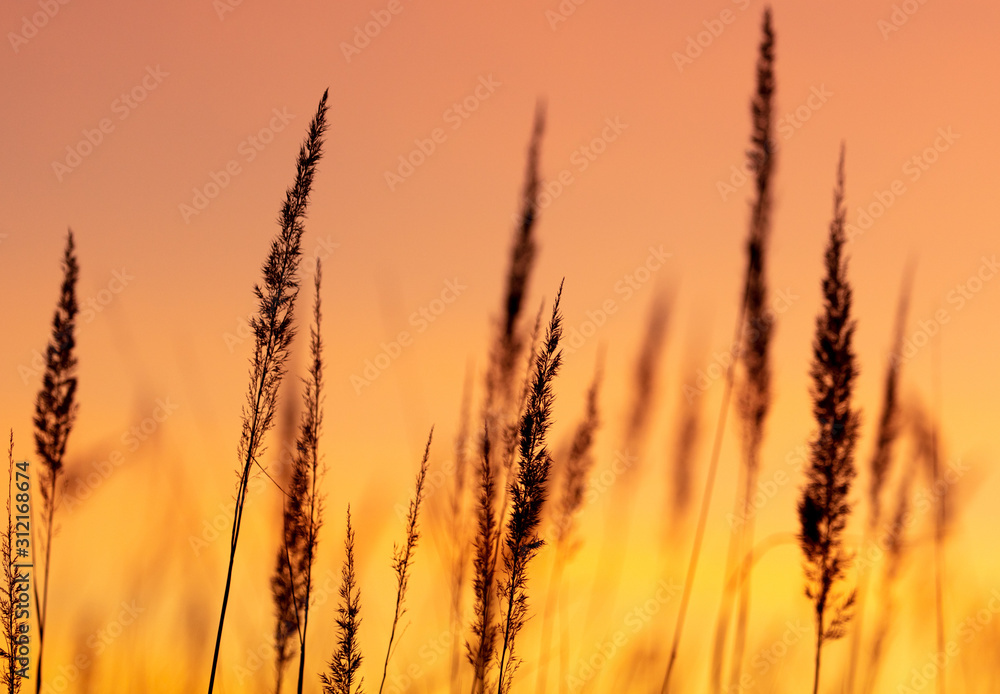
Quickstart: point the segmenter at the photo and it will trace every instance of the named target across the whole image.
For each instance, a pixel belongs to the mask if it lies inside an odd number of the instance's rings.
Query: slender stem
[[[719,694],[722,690],[725,646],[735,597],[735,587],[740,581],[730,581],[725,584],[717,616],[710,673],[710,691],[714,694]],[[740,465],[739,470],[739,480],[736,486],[736,495],[734,501],[734,518],[740,525],[738,529],[730,530],[727,556],[724,575],[729,575],[734,572],[739,573],[741,565],[738,561],[744,545],[745,525],[748,521],[748,508],[746,503],[741,503],[750,498],[749,465]],[[741,488],[745,489],[741,497]]]
[[[43,680],[42,673],[44,646],[44,635],[46,622],[48,601],[49,571],[51,552],[52,530],[56,501],[55,495],[57,487],[56,480],[59,470],[52,472],[49,496],[49,508],[46,526],[45,567],[43,575],[43,597],[41,602],[38,601],[36,591],[36,611],[40,617],[38,626],[39,640],[38,661],[36,681],[36,694],[40,694]]]
[[[241,480],[240,492],[235,513],[227,575],[219,622],[215,644],[208,693],[212,694],[214,687],[226,611],[231,588],[233,570],[237,543],[243,508],[243,498],[245,494],[247,466]]]
[[[818,694],[821,660],[821,652],[823,639],[822,634],[822,618],[820,614],[818,614],[817,633],[817,642],[814,660],[814,671],[813,694]]]
[[[508,609],[505,623],[503,644],[499,666],[498,685],[497,694],[502,694],[505,657],[508,649],[509,637],[509,632],[511,624],[515,591],[515,582],[512,570],[508,600]]]
[[[234,523],[231,538],[231,545],[226,582],[214,649],[208,694],[212,694],[214,688],[225,618],[231,587],[235,556],[248,484],[249,474],[253,460],[253,453],[256,441],[256,435],[266,375],[266,370],[260,377],[253,412],[249,440],[247,444],[247,458],[243,466],[234,514]],[[269,341],[265,355],[265,364],[269,364],[273,345],[273,318],[272,320],[272,337]]]
[[[303,616],[300,634],[300,657],[297,690],[298,694],[303,693],[307,626],[312,583],[311,576],[316,539],[316,479],[318,464],[318,437],[314,437],[312,444],[312,471],[310,505],[309,536],[307,540],[308,553],[305,581],[305,599],[303,609]],[[319,394],[317,386],[317,408]]]
[[[737,690],[742,671],[743,656],[745,652],[746,636],[750,605],[750,592],[751,580],[749,572],[745,564],[741,564],[739,568],[740,572],[740,601],[733,647],[733,653],[730,666],[730,690]],[[754,542],[755,528],[755,515],[751,513],[751,502],[752,490],[757,484],[759,469],[759,463],[752,458],[748,458],[748,467],[744,503],[744,516],[746,520],[742,529],[742,537],[739,544],[742,552],[746,547],[752,547]],[[751,449],[749,456],[756,456],[755,452]]]
[[[400,590],[397,594],[396,609],[390,635],[389,644],[387,651],[386,657],[384,662],[382,678],[379,689],[379,694],[382,694],[387,675],[388,664],[392,651],[392,647],[397,627],[401,602],[402,594]]]
[[[670,678],[676,661],[686,615],[706,528],[708,514],[712,496],[733,386],[735,367],[738,355],[733,355],[727,368],[725,386],[714,439],[709,468],[702,499],[692,552],[690,557],[666,672],[661,689],[661,694],[666,694],[669,690]],[[734,334],[733,345],[739,345],[747,308],[748,292],[745,283],[744,294]]]

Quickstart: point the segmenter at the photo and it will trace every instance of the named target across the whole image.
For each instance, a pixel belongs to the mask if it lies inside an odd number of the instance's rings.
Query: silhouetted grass
[[[387,674],[387,669],[392,652],[399,620],[405,612],[404,602],[409,580],[409,571],[414,557],[414,553],[419,537],[418,523],[420,506],[424,495],[424,487],[428,466],[429,452],[433,434],[433,427],[428,438],[420,467],[416,480],[414,497],[410,502],[406,522],[406,536],[403,544],[394,548],[393,567],[397,581],[397,590],[394,614],[379,693],[383,691]]]
[[[762,36],[756,66],[757,89],[752,104],[754,123],[752,139],[758,155],[750,154],[751,163],[754,167],[757,198],[752,215],[748,266],[734,332],[733,344],[743,344],[752,291],[750,285],[755,274],[754,235],[764,236],[768,224],[770,204],[769,190],[771,160],[770,127],[770,100],[774,89],[773,56],[774,33],[772,29],[771,12],[769,6],[763,13]],[[661,687],[661,694],[669,693],[671,677],[675,668],[703,543],[733,387],[735,364],[735,359],[727,366],[725,382],[699,514],[664,677]],[[716,640],[716,651],[721,655],[724,640]],[[728,615],[723,615],[719,624],[728,624]],[[713,667],[713,672],[721,673],[721,668]]]
[[[480,447],[479,486],[477,497],[476,522],[477,526],[474,540],[473,573],[473,589],[474,607],[471,639],[466,642],[467,657],[473,668],[472,694],[483,694],[486,680],[495,649],[497,630],[494,620],[494,603],[493,592],[496,570],[495,538],[499,534],[495,508],[497,493],[495,483],[495,474],[490,458],[492,444],[488,421],[484,426]]]
[[[749,165],[754,174],[754,198],[751,210],[747,248],[747,264],[744,299],[746,318],[738,356],[743,375],[738,392],[737,403],[742,425],[742,461],[734,514],[740,521],[735,528],[731,528],[726,571],[740,570],[743,565],[738,559],[754,545],[755,515],[751,513],[751,499],[759,478],[760,452],[764,434],[764,425],[771,401],[769,351],[774,319],[767,306],[768,290],[766,275],[767,254],[771,230],[772,176],[775,165],[776,144],[773,137],[772,106],[775,90],[774,59],[774,36],[770,23],[769,13],[765,16],[757,66],[756,91],[752,104],[752,125],[751,148],[748,153]],[[739,580],[739,603],[730,664],[730,689],[737,687],[741,675],[750,597],[751,577],[747,574]],[[723,666],[722,651],[734,594],[724,589],[714,645],[712,673],[714,692],[720,692]]]
[[[38,581],[33,584],[38,630],[36,692],[41,692],[43,681],[43,659],[49,600],[48,596],[53,532],[58,501],[59,477],[63,470],[67,441],[77,415],[78,405],[75,398],[77,387],[77,361],[75,353],[76,339],[75,332],[78,309],[76,291],[79,269],[76,257],[73,233],[69,230],[62,261],[63,277],[59,298],[52,323],[52,335],[46,349],[43,385],[36,399],[34,422],[36,452],[41,460],[40,493],[42,504],[42,551],[44,558],[41,597],[38,592]]]
[[[510,692],[514,675],[519,663],[515,650],[516,638],[528,617],[527,566],[543,544],[538,531],[552,459],[546,445],[546,435],[551,422],[551,408],[554,397],[552,385],[561,364],[561,353],[558,349],[562,331],[559,307],[562,288],[560,284],[544,341],[534,360],[535,366],[527,404],[520,425],[518,471],[508,487],[513,506],[504,536],[503,573],[499,586],[501,604],[500,643],[497,694]]]
[[[823,281],[824,309],[817,319],[811,370],[813,409],[817,430],[810,447],[810,458],[798,511],[801,531],[799,538],[805,561],[806,595],[813,602],[816,622],[813,694],[819,690],[822,647],[825,642],[843,637],[855,598],[854,592],[843,595],[837,589],[844,576],[850,558],[843,547],[843,533],[851,510],[849,495],[855,472],[853,455],[861,416],[851,402],[857,372],[852,342],[856,323],[851,315],[852,290],[846,274],[848,262],[844,256],[844,151],[842,147],[834,197],[834,210],[825,257],[826,274]]]
[[[520,218],[511,252],[502,309],[502,316],[496,341],[492,347],[487,375],[485,415],[493,416],[497,407],[502,411],[509,408],[514,393],[512,380],[524,348],[524,337],[520,322],[523,302],[526,296],[537,250],[534,230],[538,212],[538,193],[540,182],[538,169],[541,143],[545,124],[545,107],[539,102],[536,112],[528,153],[526,176],[520,202],[521,206]]]
[[[297,636],[299,656],[297,692],[301,694],[303,690],[309,609],[312,595],[312,574],[322,517],[322,499],[316,495],[320,472],[319,461],[319,439],[322,423],[322,375],[323,367],[321,329],[321,263],[317,258],[314,279],[315,297],[310,342],[311,361],[303,395],[304,405],[292,467],[291,479],[284,503],[282,544],[277,553],[277,563],[272,585],[277,614],[276,625],[277,682],[276,691],[280,694],[283,666],[282,657],[288,658],[287,648],[281,640],[291,635]]]
[[[255,340],[246,405],[243,411],[242,431],[238,449],[239,473],[226,582],[214,650],[208,692],[213,691],[237,548],[250,476],[263,446],[263,438],[273,424],[276,409],[278,388],[284,375],[291,342],[294,334],[293,313],[298,290],[297,270],[300,261],[303,226],[316,167],[322,155],[323,136],[326,130],[327,94],[325,90],[310,125],[307,136],[299,151],[294,184],[287,192],[279,219],[280,232],[272,242],[268,257],[263,267],[263,287],[256,285],[254,291],[260,306],[251,323]]]
[[[339,593],[340,599],[338,608],[337,627],[337,645],[329,665],[329,673],[321,673],[324,694],[363,694],[362,685],[364,679],[358,674],[363,660],[358,639],[358,635],[361,622],[360,611],[360,590],[357,585],[354,561],[354,547],[355,537],[351,522],[350,506],[348,505],[345,538],[345,558],[342,570],[342,578]]]

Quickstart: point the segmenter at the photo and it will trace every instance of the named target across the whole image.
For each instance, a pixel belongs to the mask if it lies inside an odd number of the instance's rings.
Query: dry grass
[[[59,478],[63,470],[67,442],[78,412],[78,405],[75,398],[77,387],[77,360],[75,355],[76,337],[75,332],[78,309],[76,290],[79,272],[72,230],[69,230],[62,261],[63,277],[59,298],[52,323],[52,335],[46,350],[43,384],[36,401],[34,422],[36,451],[42,463],[39,489],[42,502],[42,533],[41,544],[44,557],[40,596],[37,582],[33,585],[38,629],[36,692],[41,692],[43,681],[43,659],[49,600],[49,585],[53,534],[58,503]]]
[[[403,544],[395,547],[393,554],[393,567],[397,582],[397,588],[394,613],[379,692],[383,691],[385,684],[389,663],[393,650],[399,621],[405,612],[405,598],[409,581],[409,571],[413,561],[415,549],[419,538],[418,520],[420,507],[423,500],[433,428],[428,436],[423,456],[416,479],[414,496],[410,502],[406,520],[406,536]]]
[[[323,380],[321,287],[322,271],[321,262],[317,259],[314,283],[315,294],[312,326],[310,334],[310,365],[303,395],[304,406],[292,466],[290,484],[285,496],[281,546],[278,550],[275,573],[272,579],[272,591],[276,608],[275,647],[276,655],[276,692],[280,694],[284,670],[290,658],[289,643],[291,637],[297,637],[299,657],[297,692],[303,694],[306,646],[310,604],[313,596],[313,570],[322,520],[323,500],[317,491],[320,480],[319,438],[322,425]]]
[[[852,481],[855,475],[854,452],[861,417],[851,401],[857,372],[852,343],[855,325],[851,315],[852,291],[846,275],[847,263],[844,253],[844,153],[841,149],[834,200],[834,217],[830,227],[825,259],[826,274],[823,283],[824,309],[817,321],[811,370],[813,407],[817,429],[811,444],[809,465],[798,508],[800,527],[799,538],[805,561],[806,596],[813,602],[816,622],[816,639],[813,693],[819,690],[822,648],[825,643],[843,637],[855,600],[854,590],[845,594],[838,590],[850,559],[843,545],[843,535],[851,510],[849,498]]]
[[[229,560],[208,688],[210,694],[214,688],[224,624],[232,582],[233,570],[251,473],[258,464],[265,434],[272,428],[277,407],[277,397],[294,334],[293,313],[298,291],[297,271],[301,256],[301,240],[304,230],[303,225],[315,172],[322,153],[323,137],[326,129],[327,95],[324,91],[297,160],[295,181],[288,191],[279,218],[280,232],[272,242],[268,257],[263,267],[263,286],[255,286],[254,291],[259,303],[259,309],[252,321],[255,342],[240,440],[238,448],[239,476],[231,536]]]
[[[363,680],[359,673],[363,660],[359,645],[360,615],[360,590],[357,585],[354,560],[354,551],[355,537],[351,522],[350,506],[348,506],[346,517],[345,546],[345,558],[342,570],[337,621],[337,646],[329,664],[329,673],[321,673],[324,694],[363,694],[362,686]]]
[[[846,269],[844,153],[839,162],[822,282],[823,303],[813,336],[809,391],[815,423],[795,517],[775,503],[772,518],[785,525],[757,540],[751,499],[771,452],[763,447],[772,404],[773,315],[769,311],[769,253],[775,166],[771,107],[775,91],[774,36],[769,9],[763,13],[753,101],[750,161],[753,177],[745,269],[733,328],[739,358],[728,367],[706,470],[697,465],[696,452],[703,438],[702,405],[686,398],[672,426],[657,427],[661,364],[670,310],[660,296],[654,301],[620,412],[603,401],[603,348],[573,428],[559,431],[554,406],[562,356],[562,284],[545,323],[544,301],[532,328],[529,303],[538,254],[540,154],[546,111],[539,105],[532,130],[520,207],[496,325],[492,326],[484,374],[468,370],[454,438],[454,470],[430,472],[431,428],[415,480],[401,541],[392,547],[392,585],[384,564],[385,591],[365,583],[366,609],[376,595],[388,626],[378,694],[469,690],[475,694],[521,691],[598,692],[732,690],[782,691],[784,678],[803,688],[800,670],[789,660],[747,688],[743,683],[764,619],[784,620],[808,611],[815,617],[815,644],[802,645],[812,656],[812,692],[819,692],[827,644],[845,635],[866,594],[868,573],[860,572],[858,607],[850,585],[855,451],[860,433],[852,290]],[[281,691],[298,653],[297,692],[360,694],[378,673],[361,619],[361,588],[372,549],[365,527],[357,541],[352,507],[347,508],[335,611],[320,612],[317,552],[324,530],[320,434],[323,422],[322,271],[317,261],[309,363],[290,475],[266,489],[283,500],[277,552],[267,535],[267,573],[275,610],[275,623],[240,634],[252,644],[274,637],[274,649],[241,687]],[[901,295],[869,467],[864,545],[884,537],[884,563],[871,572],[870,633],[855,619],[850,664],[837,684],[847,694],[883,691],[899,617],[901,574],[918,534],[910,530],[913,486],[921,471],[931,487],[943,486],[939,415],[912,417],[912,436],[905,437],[901,350],[910,280]],[[216,634],[209,691],[216,687],[221,643],[251,478],[271,477],[261,464],[266,439],[287,399],[280,390],[294,339],[304,220],[327,126],[325,93],[298,156],[295,182],[288,191],[256,294],[251,368],[241,433],[226,582]],[[75,288],[78,271],[71,233],[63,257],[64,278],[35,419],[41,478],[45,587],[67,442],[76,415]],[[636,455],[662,430],[671,429],[669,445],[643,459],[642,469],[614,470],[608,518],[590,517],[591,484],[601,471],[597,437],[603,421],[620,415],[627,450]],[[765,555],[787,570],[794,561],[770,549],[797,543],[804,559],[806,601],[751,612],[751,578]],[[934,557],[934,624],[939,650],[945,634],[950,522],[960,506],[948,490],[929,503]],[[696,580],[700,557],[718,547],[706,541],[714,485],[723,463],[737,487],[728,544],[705,584]],[[18,691],[14,643],[21,626],[15,614],[13,535],[9,486],[7,532],[1,544],[5,582],[0,599],[5,644],[2,651],[8,693]],[[140,691],[156,671],[145,661],[119,679],[108,664],[82,669],[72,685],[80,691]],[[429,511],[442,513],[441,569],[411,586],[417,547],[435,536],[419,524]],[[663,565],[691,547],[679,606],[663,580],[638,599],[634,585],[660,580]],[[642,512],[642,558],[650,576],[625,573],[630,517]],[[306,677],[309,618],[327,659],[320,672]],[[629,578],[636,602],[619,622],[616,588],[622,575]],[[739,440],[729,461],[722,453],[730,405],[735,404]],[[693,481],[705,479],[695,528],[687,528]],[[88,655],[88,643],[95,617],[78,618],[77,652]],[[639,486],[654,475],[666,501],[641,508],[652,496]],[[912,440],[915,451],[897,471],[892,464],[899,441]],[[603,529],[605,544],[592,558],[571,562]],[[715,578],[724,589],[714,633],[705,621],[717,596]],[[702,654],[682,637],[689,613],[697,629]],[[40,638],[46,631],[47,586],[37,601]],[[570,446],[553,460],[550,441],[564,433]],[[212,632],[208,623],[186,628],[192,643]],[[669,525],[657,545],[650,530],[662,515]],[[525,642],[539,645],[537,663],[523,657]],[[539,594],[545,599],[537,630],[531,618]],[[184,619],[207,618],[189,599]],[[187,643],[193,661],[209,650]],[[340,492],[343,470],[335,470],[333,485]],[[447,633],[453,641],[419,637]],[[534,589],[547,574],[548,591]],[[484,376],[481,396],[471,385]],[[382,615],[365,613],[369,626]],[[12,433],[8,475],[13,475]]]
[[[516,639],[528,616],[528,566],[543,544],[538,532],[542,509],[546,499],[551,460],[546,441],[546,435],[552,421],[553,383],[562,361],[559,343],[562,333],[562,320],[559,310],[562,289],[560,285],[552,310],[544,341],[534,361],[535,366],[527,403],[520,425],[518,466],[516,477],[509,485],[512,509],[504,537],[503,572],[499,586],[499,596],[501,601],[500,646],[497,693],[509,693],[520,661],[515,652]]]
[[[770,381],[771,377],[769,354],[774,318],[769,312],[766,274],[767,252],[771,233],[772,183],[776,149],[771,115],[775,89],[774,60],[774,36],[769,13],[765,12],[756,71],[756,91],[752,103],[752,129],[749,165],[754,174],[754,199],[752,204],[747,245],[747,263],[744,301],[746,317],[738,355],[743,375],[738,392],[737,403],[742,425],[743,463],[739,473],[743,483],[737,486],[734,515],[739,521],[730,533],[726,574],[734,570],[742,571],[740,558],[754,545],[755,515],[751,513],[751,498],[758,482],[765,420],[771,403]],[[730,689],[737,686],[741,677],[750,599],[751,576],[741,574],[739,584],[739,601],[730,667]],[[725,637],[735,595],[725,589],[719,611],[713,655],[713,692],[721,691]]]

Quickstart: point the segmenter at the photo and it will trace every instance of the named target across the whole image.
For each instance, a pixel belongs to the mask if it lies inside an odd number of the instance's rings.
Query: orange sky
[[[448,463],[466,364],[483,367],[492,318],[496,316],[535,102],[545,98],[549,116],[540,164],[544,177],[563,182],[539,222],[540,253],[527,307],[551,298],[563,276],[566,330],[578,329],[610,299],[617,311],[567,360],[558,388],[556,435],[569,435],[600,343],[608,345],[605,427],[598,442],[602,460],[610,460],[620,443],[633,360],[651,299],[659,290],[676,292],[649,456],[660,461],[678,402],[688,343],[704,345],[696,366],[705,370],[728,344],[742,273],[749,186],[724,191],[747,146],[754,60],[763,5],[756,0],[668,3],[586,1],[558,22],[559,2],[290,2],[84,3],[16,0],[0,10],[7,45],[0,49],[0,209],[0,314],[6,337],[0,344],[0,424],[14,427],[18,455],[31,456],[30,415],[40,376],[27,372],[45,341],[60,277],[58,262],[68,225],[77,233],[82,309],[79,331],[81,417],[68,447],[71,464],[85,471],[117,449],[128,461],[85,510],[90,534],[108,508],[120,508],[107,542],[137,564],[143,537],[127,513],[151,513],[141,494],[198,489],[175,522],[193,527],[229,499],[250,342],[231,339],[254,306],[252,293],[303,133],[323,90],[330,87],[330,127],[303,242],[308,257],[324,257],[324,331],[328,349],[326,456],[331,467],[329,547],[339,546],[342,508],[351,499],[374,517],[406,498],[428,427],[438,425],[433,460]],[[918,261],[908,337],[941,328],[904,368],[904,389],[930,401],[933,350],[940,349],[944,427],[948,454],[973,462],[980,485],[966,513],[960,548],[980,522],[995,522],[998,397],[1000,283],[986,278],[998,248],[998,5],[989,1],[902,3],[917,11],[896,27],[892,1],[775,4],[779,156],[769,280],[788,300],[774,342],[775,399],[765,449],[766,469],[775,470],[810,430],[805,380],[838,147],[846,141],[848,222],[894,197],[884,213],[850,245],[864,429],[858,458],[867,459],[899,283],[908,257]],[[403,330],[414,340],[371,385],[358,393],[350,381]],[[151,413],[160,397],[178,408],[130,457],[124,434]],[[792,529],[797,478],[761,516],[759,533]],[[222,550],[190,570],[207,585],[213,614],[222,575]],[[997,566],[970,551],[960,550],[972,584],[992,586]],[[660,249],[668,256],[649,282],[628,293],[619,284]],[[433,322],[410,318],[452,286],[462,288]],[[399,528],[387,522],[371,551],[374,576]],[[431,153],[402,180],[386,180],[420,144]],[[78,606],[97,603],[56,579],[56,598]],[[271,561],[269,543],[246,545],[245,566]],[[725,475],[717,492],[719,523],[732,497],[732,475]],[[357,51],[355,28],[380,19],[385,25]],[[109,549],[94,574],[112,576],[116,553]],[[722,382],[708,388],[706,413],[716,411]],[[258,519],[263,533],[274,517],[269,506]],[[65,521],[65,542],[85,538]],[[194,214],[197,191],[214,195]],[[788,549],[785,569],[799,561]]]

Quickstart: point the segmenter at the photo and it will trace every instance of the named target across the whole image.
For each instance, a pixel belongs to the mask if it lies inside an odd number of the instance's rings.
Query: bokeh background
[[[671,296],[669,326],[647,435],[638,456],[622,591],[591,622],[586,608],[600,585],[599,547],[617,517],[603,488],[580,516],[585,545],[565,579],[575,621],[570,665],[585,661],[664,580],[682,580],[691,529],[663,539],[673,423],[698,372],[713,373],[730,343],[743,272],[750,185],[741,185],[762,2],[510,2],[502,4],[195,0],[179,3],[9,1],[1,7],[0,144],[0,424],[15,431],[15,456],[34,460],[30,420],[60,277],[59,261],[68,226],[75,232],[80,263],[79,417],[68,447],[69,497],[54,546],[46,678],[66,677],[66,691],[189,691],[204,687],[225,572],[226,539],[212,541],[211,523],[227,534],[250,345],[244,326],[301,138],[323,89],[330,88],[330,129],[303,241],[307,259],[323,258],[327,382],[324,437],[327,513],[317,572],[339,586],[344,507],[355,508],[368,682],[377,681],[391,616],[391,554],[428,428],[435,424],[432,484],[402,643],[389,671],[397,677],[418,666],[411,691],[444,691],[450,654],[446,604],[437,605],[452,552],[442,526],[463,386],[469,372],[478,404],[511,241],[535,103],[548,104],[540,172],[550,183],[537,230],[540,250],[527,304],[530,315],[565,280],[563,303],[568,336],[583,330],[558,381],[553,438],[561,446],[573,430],[599,349],[607,352],[596,474],[609,470],[622,449],[636,357],[654,298]],[[982,654],[998,644],[995,622],[969,644],[959,638],[960,621],[984,607],[1000,579],[993,543],[997,494],[1000,280],[974,280],[997,254],[1000,141],[996,2],[773,2],[777,59],[778,161],[769,281],[782,303],[773,348],[775,397],[765,440],[762,479],[790,473],[759,512],[757,537],[794,530],[800,471],[788,458],[811,433],[806,379],[838,150],[846,142],[848,222],[863,231],[849,245],[861,368],[857,392],[864,419],[858,462],[868,460],[897,296],[907,261],[916,265],[907,338],[922,346],[904,366],[903,394],[940,414],[946,459],[966,467],[960,513],[948,545],[948,634],[963,645],[951,681],[971,692],[990,670]],[[279,525],[280,496],[261,482],[251,498],[223,651],[223,691],[265,691],[271,683],[269,578]],[[685,647],[688,682],[700,682],[706,667],[739,457],[735,429],[727,435]],[[748,655],[780,639],[788,619],[810,623],[796,546],[771,551],[757,568]],[[895,686],[933,650],[927,542],[916,547],[885,682]],[[806,637],[757,680],[761,691],[791,690],[810,673],[812,644]],[[309,671],[319,672],[332,651],[335,599],[321,602],[310,634]],[[629,636],[628,650],[664,648],[677,610],[674,599]],[[367,387],[351,383],[403,330],[413,339]],[[623,649],[587,681],[589,691],[611,691],[630,656]],[[716,376],[698,395],[709,429],[718,409],[724,380]],[[450,284],[463,289],[431,322],[413,319]],[[433,152],[400,181],[400,163],[438,130]],[[670,254],[648,280],[627,289],[630,276],[654,253]],[[533,680],[537,619],[524,634],[525,686]],[[617,310],[594,332],[585,325],[610,299]],[[533,580],[541,594],[552,558],[543,551]],[[700,490],[709,447],[703,439],[694,480]],[[847,650],[837,643],[827,650],[831,673]],[[280,467],[277,431],[267,457]],[[140,614],[122,627],[123,602]]]

